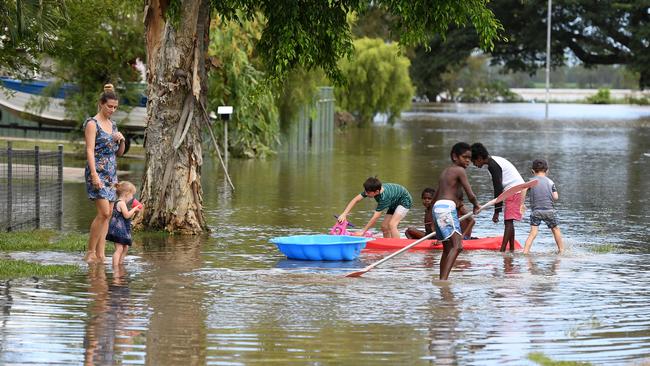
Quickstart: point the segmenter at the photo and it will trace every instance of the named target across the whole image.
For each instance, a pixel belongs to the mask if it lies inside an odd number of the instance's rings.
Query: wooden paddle
[[[358,271],[347,274],[345,277],[359,277],[371,270],[375,267],[407,251],[411,248],[435,235],[435,231],[421,238],[390,255]],[[479,210],[479,212],[486,208],[494,205],[497,203],[501,202],[519,192],[526,189],[536,186],[538,182],[537,178],[530,181],[514,186],[503,192],[497,197],[484,204]],[[470,217],[474,214],[471,212],[459,217],[459,221]]]

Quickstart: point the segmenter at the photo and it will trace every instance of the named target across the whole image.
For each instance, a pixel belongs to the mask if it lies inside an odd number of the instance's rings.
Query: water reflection
[[[650,355],[650,297],[645,286],[650,268],[648,169],[650,138],[650,109],[603,108],[582,119],[572,110],[569,117],[542,120],[503,110],[512,106],[496,106],[496,112],[411,114],[395,125],[337,133],[335,149],[323,155],[280,156],[264,161],[231,161],[230,168],[237,191],[229,192],[220,168],[207,159],[203,174],[208,220],[213,231],[204,237],[146,236],[136,243],[127,268],[90,268],[87,274],[64,279],[26,280],[0,284],[0,348],[0,364],[148,364],[152,365],[255,364],[431,364],[522,365],[530,352],[541,352],[557,360],[587,361],[596,364],[631,364]],[[357,279],[343,278],[342,274],[381,259],[386,253],[363,253],[357,262],[307,263],[287,260],[268,239],[275,236],[324,233],[333,225],[334,217],[369,175],[404,184],[416,198],[425,186],[435,185],[441,170],[449,164],[449,147],[459,140],[484,142],[497,155],[507,156],[524,174],[533,158],[547,158],[561,197],[558,207],[568,248],[566,255],[555,256],[553,237],[543,230],[531,255],[477,251],[462,252],[448,282],[438,282],[440,252],[403,254]],[[65,186],[66,229],[86,231],[91,218],[82,185]],[[489,176],[471,168],[467,171],[473,188],[483,203],[493,196]],[[500,235],[504,229],[481,214],[474,231],[477,236]],[[367,222],[375,203],[362,202],[349,219],[355,224]],[[417,204],[404,220],[404,225],[420,226],[423,210]],[[518,241],[524,241],[530,225],[525,221],[517,227]],[[607,110],[602,119],[593,116]]]
[[[439,299],[432,299],[430,309],[432,310],[429,331],[430,342],[429,349],[433,365],[456,365],[458,362],[458,353],[463,347],[463,336],[457,332],[461,311],[450,284],[444,283],[437,286],[439,295]]]
[[[143,332],[132,329],[133,325],[132,309],[133,303],[126,278],[126,271],[118,269],[111,280],[107,279],[105,265],[98,264],[89,266],[88,273],[89,291],[92,297],[92,301],[89,307],[89,319],[86,326],[84,341],[84,365],[112,365],[124,361],[126,355],[134,350],[129,346],[134,344],[134,337],[140,336]]]
[[[310,261],[302,260],[282,259],[276,263],[275,267],[281,269],[295,270],[312,271],[318,271],[336,269],[340,270],[340,272],[351,271],[365,266],[364,263],[359,260],[347,261]]]
[[[144,281],[153,285],[148,300],[148,306],[151,312],[145,343],[147,351],[146,356],[146,363],[152,365],[204,365],[206,361],[206,314],[203,304],[206,290],[195,283],[189,273],[203,266],[202,252],[205,238],[200,236],[179,236],[159,238],[149,237],[143,239],[144,252],[141,259],[147,263],[147,271],[142,275]]]

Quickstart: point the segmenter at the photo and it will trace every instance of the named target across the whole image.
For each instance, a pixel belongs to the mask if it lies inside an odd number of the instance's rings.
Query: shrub
[[[592,96],[586,98],[586,102],[588,103],[597,104],[609,104],[612,102],[610,94],[610,90],[607,88],[600,88],[596,94]]]
[[[340,62],[340,67],[346,80],[346,85],[335,89],[337,103],[341,108],[350,112],[358,119],[361,125],[367,125],[371,123],[375,114],[384,113],[388,115],[388,121],[393,122],[403,110],[409,107],[415,90],[412,84],[409,74],[410,60],[401,54],[398,45],[394,43],[388,44],[380,39],[361,38],[354,42],[355,54],[351,60],[345,59]]]

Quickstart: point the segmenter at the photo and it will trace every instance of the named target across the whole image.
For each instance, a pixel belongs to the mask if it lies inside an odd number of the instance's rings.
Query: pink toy
[[[347,230],[347,227],[351,225],[346,221],[340,222],[339,222],[337,221],[335,225],[330,229],[330,234],[333,235],[342,235],[361,236],[358,231],[354,232],[350,231]],[[367,231],[362,236],[370,238],[374,237],[374,233]]]
[[[331,228],[330,233],[332,235],[349,235],[348,231],[347,230],[348,223],[345,219],[342,223],[337,221],[335,225]]]
[[[136,207],[143,208],[142,202],[141,204],[136,198],[133,198],[132,205],[132,207]]]

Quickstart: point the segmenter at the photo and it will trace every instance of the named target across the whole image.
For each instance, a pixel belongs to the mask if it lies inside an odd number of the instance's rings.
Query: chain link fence
[[[35,146],[34,150],[14,150],[8,141],[6,149],[0,149],[0,231],[11,231],[44,228],[52,228],[61,229],[63,217],[63,145],[59,145],[57,151],[40,151],[39,147]]]

